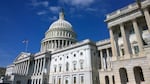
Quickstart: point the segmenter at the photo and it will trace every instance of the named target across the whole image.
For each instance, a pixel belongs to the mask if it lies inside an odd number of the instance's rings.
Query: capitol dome
[[[64,13],[62,10],[59,14],[59,19],[55,21],[51,24],[49,28],[45,34],[45,37],[42,41],[41,45],[41,49],[42,51],[49,50],[47,51],[51,50],[50,51],[56,50],[61,48],[66,47],[76,42],[76,35],[74,31],[73,30],[72,26],[69,22],[65,20]]]

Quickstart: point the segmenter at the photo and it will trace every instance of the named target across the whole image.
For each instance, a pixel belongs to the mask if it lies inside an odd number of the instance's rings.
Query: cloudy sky
[[[78,41],[80,41],[86,39],[90,39],[96,42],[97,41],[109,38],[108,30],[107,28],[107,24],[104,22],[106,14],[110,13],[131,3],[135,2],[135,0],[0,0],[0,67],[5,67],[13,62],[13,61],[17,56],[19,53],[25,51],[25,44],[22,43],[23,40],[28,39],[29,43],[28,52],[35,53],[39,51],[40,49],[40,43],[45,33],[48,29],[51,23],[56,20],[58,19],[58,13],[62,7],[65,11],[65,16],[66,20],[70,22],[73,26],[74,31],[77,33],[78,37]]]

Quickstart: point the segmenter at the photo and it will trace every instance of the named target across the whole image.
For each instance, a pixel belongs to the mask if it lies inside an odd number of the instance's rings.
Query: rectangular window
[[[54,66],[54,72],[56,72],[56,66]]]
[[[81,76],[81,80],[80,78],[81,84],[84,84],[84,76]]]
[[[59,67],[59,72],[61,72],[61,64]]]
[[[139,53],[139,47],[138,46],[134,46],[134,52],[135,54]]]
[[[123,48],[121,49],[122,55],[125,55],[124,49]]]
[[[80,68],[83,69],[83,62],[80,63]]]
[[[76,70],[76,63],[74,63],[74,70]]]

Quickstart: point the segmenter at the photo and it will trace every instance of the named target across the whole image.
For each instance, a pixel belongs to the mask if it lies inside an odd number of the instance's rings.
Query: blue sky
[[[25,46],[26,45],[21,42],[25,39],[29,39],[29,44],[28,51],[32,53],[37,53],[40,49],[40,43],[42,39],[43,37],[44,39],[44,34],[48,29],[51,23],[57,19],[60,8],[64,8],[65,12],[65,17],[73,26],[74,31],[77,33],[78,37],[78,41],[80,41],[88,38],[94,41],[97,41],[109,38],[109,33],[107,28],[107,24],[105,23],[104,22],[106,14],[110,13],[131,3],[135,2],[135,0],[0,0],[0,67],[5,67],[13,62],[13,61],[17,56],[20,52],[25,51]]]

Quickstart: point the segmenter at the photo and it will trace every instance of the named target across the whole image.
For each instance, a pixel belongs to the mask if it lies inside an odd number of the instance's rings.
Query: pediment
[[[15,60],[16,61],[29,57],[30,57],[31,53],[29,53],[21,52],[17,57]]]

